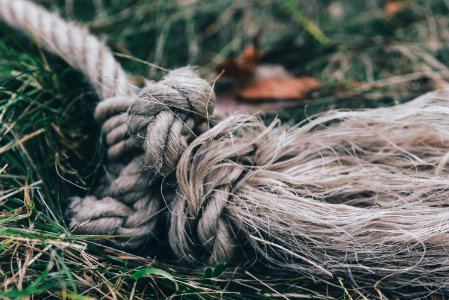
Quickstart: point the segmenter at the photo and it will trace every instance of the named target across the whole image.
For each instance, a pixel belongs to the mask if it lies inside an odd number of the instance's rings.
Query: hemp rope
[[[121,170],[100,188],[98,193],[83,198],[73,197],[70,204],[71,226],[80,225],[77,231],[92,234],[103,234],[128,235],[133,237],[127,240],[116,240],[117,244],[126,249],[136,249],[146,243],[151,236],[157,222],[156,216],[162,205],[158,187],[151,187],[152,180],[161,185],[156,179],[173,171],[189,140],[202,130],[204,120],[215,122],[211,116],[215,103],[215,96],[211,87],[207,82],[199,78],[191,68],[182,68],[169,72],[162,81],[148,85],[138,95],[129,78],[107,47],[84,28],[74,23],[66,22],[58,16],[29,1],[17,0],[0,0],[0,17],[11,26],[30,34],[40,44],[50,51],[57,54],[86,75],[102,101],[97,105],[95,116],[102,126],[102,132],[106,135],[107,155],[112,168]]]
[[[188,67],[172,71],[159,83],[150,84],[137,93],[130,86],[130,81],[105,45],[79,26],[65,21],[26,0],[0,0],[0,18],[13,27],[32,34],[38,42],[86,74],[101,99],[95,114],[106,137],[110,167],[117,170],[111,181],[105,180],[93,196],[73,197],[70,204],[71,222],[81,232],[92,234],[123,234],[131,237],[116,240],[117,245],[126,249],[154,248],[156,241],[151,237],[168,222],[167,238],[175,256],[184,264],[228,262],[246,265],[260,263],[278,273],[289,271],[308,275],[318,280],[343,275],[361,288],[379,287],[404,293],[403,287],[414,287],[415,296],[437,291],[449,294],[449,210],[449,173],[446,164],[449,159],[449,91],[429,93],[410,102],[392,107],[361,111],[331,112],[294,127],[284,127],[275,122],[267,126],[255,116],[232,115],[217,123],[211,120],[215,101],[213,89]],[[163,184],[164,176],[170,177],[175,170],[177,184]]]

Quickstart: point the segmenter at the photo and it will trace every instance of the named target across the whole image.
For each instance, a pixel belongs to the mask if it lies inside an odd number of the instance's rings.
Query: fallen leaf
[[[227,59],[217,67],[218,74],[223,71],[223,76],[227,77],[236,78],[242,82],[246,82],[251,81],[255,70],[260,61],[261,55],[259,51],[255,46],[245,48],[242,53],[236,58]]]
[[[386,3],[384,8],[386,16],[390,18],[395,16],[398,13],[403,10],[406,6],[404,2],[400,1],[390,1]]]
[[[312,77],[302,77],[298,78],[290,77],[282,77],[278,78],[273,78],[263,79],[243,89],[239,94],[240,97],[245,100],[259,100],[282,99],[304,99],[311,91],[320,87],[320,82],[316,79]]]
[[[262,56],[256,41],[253,46],[245,48],[236,58],[228,59],[218,66],[217,70],[226,78],[234,79],[228,83],[234,84],[234,88],[222,90],[224,91],[217,95],[218,102],[217,104],[222,112],[227,112],[240,111],[251,112],[255,110],[270,111],[278,110],[286,105],[286,101],[276,101],[278,104],[268,100],[294,100],[304,99],[311,91],[320,87],[320,82],[316,79],[312,77],[306,77],[296,78],[286,70],[284,66],[277,64],[260,64]]]

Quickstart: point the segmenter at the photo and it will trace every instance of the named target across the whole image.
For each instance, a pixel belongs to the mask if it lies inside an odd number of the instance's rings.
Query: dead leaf
[[[398,13],[403,10],[406,6],[406,5],[404,2],[400,1],[390,1],[386,3],[384,8],[386,16],[390,18],[395,16]]]
[[[262,56],[256,41],[253,46],[245,48],[238,57],[224,61],[217,69],[220,73],[223,72],[223,76],[229,78],[234,79],[235,88],[227,91],[218,95],[218,105],[222,111],[232,112],[233,110],[250,112],[254,110],[257,105],[257,110],[278,110],[280,106],[284,107],[285,100],[282,105],[276,104],[274,108],[268,100],[281,100],[304,99],[311,91],[320,87],[319,81],[312,77],[306,77],[296,78],[288,72],[284,66],[277,64],[260,64]],[[256,103],[256,101],[263,101],[264,108],[261,107],[262,103]]]
[[[260,51],[254,46],[250,46],[243,50],[243,52],[236,58],[227,59],[217,67],[218,74],[223,71],[223,76],[228,77],[235,78],[243,82],[251,81],[255,70],[260,61],[261,55]]]
[[[312,77],[303,77],[299,78],[289,77],[282,77],[280,78],[270,78],[261,80],[254,84],[242,90],[239,95],[242,99],[249,100],[258,100],[281,99],[304,99],[311,91],[320,87],[320,82],[316,79]]]

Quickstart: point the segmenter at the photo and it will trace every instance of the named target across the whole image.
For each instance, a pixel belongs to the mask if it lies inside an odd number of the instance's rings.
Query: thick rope
[[[215,105],[215,95],[210,85],[204,80],[199,78],[191,68],[186,67],[172,71],[159,82],[149,85],[142,90],[137,98],[131,101],[125,98],[111,98],[99,104],[96,110],[96,119],[103,124],[102,129],[106,136],[106,140],[109,147],[108,156],[112,161],[129,155],[138,149],[144,149],[143,162],[144,166],[161,175],[165,176],[175,169],[177,163],[188,144],[188,140],[192,138],[197,131],[194,127],[196,123],[200,125],[212,115]]]
[[[71,65],[82,71],[87,77],[102,99],[113,96],[120,95],[126,95],[131,91],[129,83],[128,77],[107,47],[84,28],[74,23],[68,22],[60,18],[57,14],[51,13],[39,6],[31,2],[23,0],[0,0],[0,15],[1,19],[11,26],[29,34],[40,44],[44,46],[48,50],[58,55],[67,61]]]
[[[173,70],[161,82],[148,85],[135,97],[117,96],[104,100],[98,104],[95,114],[96,118],[102,125],[102,131],[106,137],[108,161],[124,164],[118,175],[113,181],[103,185],[97,195],[84,198],[74,198],[69,208],[68,214],[71,220],[71,225],[81,232],[92,234],[117,234],[131,236],[126,240],[116,240],[117,244],[126,249],[139,249],[148,242],[156,228],[162,199],[159,177],[166,176],[174,171],[183,153],[191,140],[204,130],[205,122],[212,113],[215,103],[215,96],[209,84],[203,80],[189,67]],[[165,196],[164,203],[168,201],[169,196]],[[126,210],[120,209],[126,206]]]
[[[126,235],[128,239],[116,239],[117,245],[126,249],[153,248],[149,242],[167,220],[169,224],[168,239],[175,256],[182,262],[193,265],[200,263],[212,264],[225,261],[243,265],[257,262],[277,272],[291,271],[318,278],[344,275],[356,285],[397,290],[403,287],[414,287],[419,296],[434,290],[448,294],[449,270],[448,250],[449,246],[448,178],[449,142],[449,92],[434,92],[397,107],[352,112],[331,112],[297,127],[282,127],[275,123],[268,127],[256,117],[232,116],[208,128],[215,101],[212,88],[188,67],[170,72],[161,82],[148,85],[136,96],[128,86],[126,76],[107,48],[79,26],[68,23],[25,0],[0,0],[0,17],[13,27],[32,33],[39,42],[85,73],[103,101],[98,104],[95,114],[106,137],[109,163],[115,174],[104,182],[94,196],[73,197],[70,205],[71,223],[75,230],[91,234]],[[175,172],[177,184],[165,183],[162,177]],[[115,78],[110,84],[105,78]]]
[[[308,274],[337,275],[343,272],[351,275],[357,284],[372,283],[379,279],[384,287],[395,288],[410,285],[434,289],[446,287],[449,271],[447,247],[449,246],[448,171],[446,164],[449,151],[449,91],[430,93],[406,104],[368,111],[334,113],[319,118],[300,128],[267,127],[254,117],[229,117],[193,142],[180,161],[177,172],[180,190],[170,206],[172,212],[169,242],[183,260],[189,263],[200,261],[211,264],[236,259],[235,250],[250,249],[256,252],[256,256],[278,270],[291,270]]]
[[[161,208],[160,182],[156,178],[167,175],[175,169],[179,160],[190,140],[205,129],[204,123],[212,115],[215,104],[215,96],[210,85],[199,77],[191,68],[182,68],[168,73],[161,82],[148,85],[137,94],[128,77],[107,47],[84,28],[76,24],[64,21],[57,14],[51,13],[27,0],[0,0],[0,17],[11,26],[27,33],[48,50],[57,54],[85,74],[101,99],[95,111],[95,117],[102,126],[102,132],[106,135],[107,153],[109,164],[120,165],[121,169],[116,175],[112,174],[112,181],[104,183],[95,194],[84,198],[74,197],[69,206],[70,225],[80,232],[92,234],[115,234],[131,236],[128,240],[115,240],[118,245],[127,249],[136,249],[145,244],[152,235],[157,223],[157,214]],[[156,181],[156,186],[152,187],[151,183]]]

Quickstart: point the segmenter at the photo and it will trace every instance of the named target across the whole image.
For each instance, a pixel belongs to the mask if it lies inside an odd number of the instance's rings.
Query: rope
[[[41,44],[84,73],[100,97],[95,114],[106,140],[109,167],[113,176],[105,178],[96,192],[85,197],[72,197],[67,211],[73,230],[83,233],[127,236],[114,240],[117,246],[126,249],[153,249],[160,233],[166,236],[175,257],[182,263],[193,265],[226,262],[244,265],[261,265],[278,273],[288,271],[322,279],[343,275],[358,286],[373,286],[400,291],[405,287],[414,287],[413,296],[423,295],[432,289],[448,294],[449,264],[446,253],[449,248],[449,213],[447,209],[449,179],[446,164],[449,151],[449,91],[429,93],[401,106],[363,111],[331,112],[300,126],[284,127],[275,122],[267,126],[255,116],[231,116],[219,121],[214,113],[215,97],[212,87],[188,67],[169,72],[160,82],[150,84],[137,93],[131,88],[129,79],[106,46],[77,24],[69,23],[26,0],[0,0],[0,17],[11,26],[32,35]]]
[[[56,14],[47,11],[41,7],[31,2],[23,0],[0,0],[0,16],[7,24],[23,32],[30,34],[38,43],[42,45],[48,50],[58,55],[64,59],[70,64],[83,72],[102,99],[109,97],[132,92],[129,85],[129,81],[128,77],[107,47],[95,37],[88,32],[85,28],[73,23],[65,21]]]
[[[106,138],[108,162],[121,169],[111,182],[106,182],[98,188],[99,192],[83,198],[73,196],[67,212],[71,226],[81,233],[94,234],[114,234],[131,236],[126,240],[121,239],[113,240],[117,245],[126,249],[136,249],[146,244],[151,237],[157,224],[157,214],[161,208],[160,182],[156,180],[173,172],[182,154],[190,141],[203,130],[205,121],[210,122],[215,104],[215,96],[210,85],[188,67],[169,72],[162,81],[148,85],[137,94],[132,86],[129,78],[107,47],[84,28],[76,24],[64,21],[57,14],[51,13],[29,1],[23,0],[0,0],[0,18],[13,27],[29,34],[48,50],[59,55],[74,67],[82,71],[96,90],[101,100],[96,107],[95,115]]]

